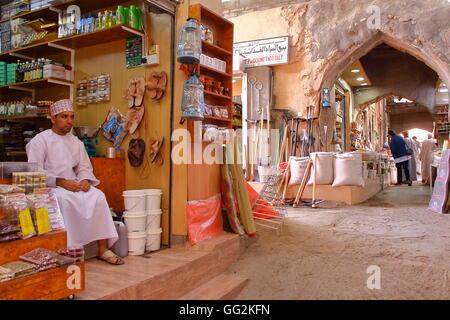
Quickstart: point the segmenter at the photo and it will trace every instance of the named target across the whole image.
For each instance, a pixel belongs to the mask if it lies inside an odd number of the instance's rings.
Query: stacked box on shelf
[[[7,66],[6,62],[0,62],[0,85],[6,85],[6,76],[7,72],[6,67]]]
[[[7,68],[6,79],[7,84],[11,84],[16,82],[16,73],[17,63],[9,63],[11,64],[7,64]]]
[[[11,18],[12,17],[22,12],[27,11],[30,9],[29,0],[16,0],[1,6],[1,18],[2,20]]]
[[[43,7],[43,1],[41,0],[31,0],[30,5],[30,10],[33,11],[38,9],[42,7]]]

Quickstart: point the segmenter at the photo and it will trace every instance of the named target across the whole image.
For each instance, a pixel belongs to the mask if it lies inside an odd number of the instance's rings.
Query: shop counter
[[[69,266],[55,268],[0,283],[0,300],[40,300],[59,299],[67,297],[84,290],[85,286],[85,281],[84,262],[79,262],[75,264],[78,268],[70,268],[68,271]],[[0,265],[21,259],[18,257],[36,248],[43,248],[56,251],[67,247],[67,235],[65,230],[55,230],[45,235],[37,236],[27,239],[0,243]],[[73,276],[80,276],[79,281],[72,281]]]

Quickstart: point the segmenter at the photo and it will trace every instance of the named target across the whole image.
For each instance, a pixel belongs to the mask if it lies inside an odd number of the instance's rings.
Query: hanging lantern
[[[191,72],[190,78],[184,82],[182,101],[181,110],[182,108],[182,118],[192,120],[203,120],[204,108],[204,89],[203,85],[199,80],[197,74]]]
[[[177,52],[178,57],[177,61],[183,64],[198,64],[200,61],[200,56],[202,51],[201,42],[201,30],[199,24],[195,18],[188,18],[187,21],[188,21],[182,28],[180,35]]]

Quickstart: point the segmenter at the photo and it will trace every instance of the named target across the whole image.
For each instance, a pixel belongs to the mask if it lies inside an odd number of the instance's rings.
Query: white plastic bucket
[[[148,251],[155,251],[160,249],[161,237],[162,230],[160,227],[158,230],[154,231],[149,231],[147,232],[145,249]]]
[[[156,210],[161,209],[161,201],[162,191],[159,189],[144,189],[146,197],[146,210]]]
[[[156,231],[160,229],[161,224],[161,220],[162,210],[160,209],[156,209],[158,210],[147,210],[147,215],[146,230],[149,231]]]
[[[141,212],[146,210],[146,192],[143,190],[126,190],[128,191],[124,191],[122,195],[124,199],[125,209],[125,210],[130,212],[132,211],[136,211]]]
[[[143,212],[125,212],[123,216],[124,218],[125,224],[129,233],[140,232],[145,232],[146,230],[146,226],[147,214],[144,210]]]
[[[128,233],[128,254],[131,255],[141,255],[145,253],[146,243],[146,238],[147,236],[145,232],[140,232],[142,233]]]

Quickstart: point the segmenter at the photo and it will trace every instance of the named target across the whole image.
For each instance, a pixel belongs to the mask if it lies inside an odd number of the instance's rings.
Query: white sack
[[[335,175],[332,187],[343,186],[363,186],[364,184],[362,160],[361,156],[352,154],[344,154],[336,156],[334,166],[335,170],[334,171]]]
[[[309,157],[290,157],[290,176],[289,185],[300,185],[304,175],[309,161]]]
[[[314,165],[314,159],[317,155],[316,165],[317,167],[316,176],[316,185],[332,185],[334,178],[334,171],[333,166],[334,154],[329,152],[317,152],[315,153],[311,153],[311,158]],[[314,174],[314,170],[312,170],[309,181],[308,180],[308,185],[313,185]]]

